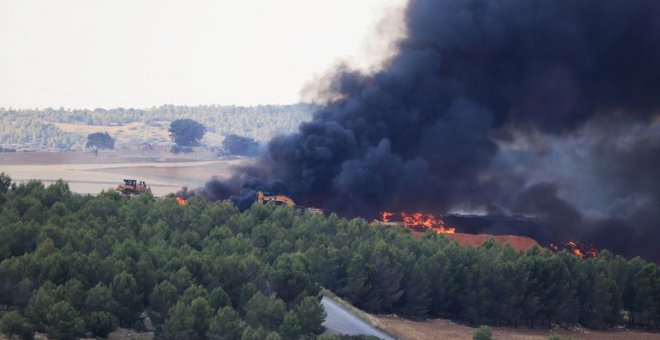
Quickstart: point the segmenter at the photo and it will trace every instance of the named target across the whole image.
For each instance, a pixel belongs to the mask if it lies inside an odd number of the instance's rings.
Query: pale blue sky
[[[339,60],[347,60],[365,69],[381,61],[390,42],[374,33],[377,29],[401,33],[396,20],[378,26],[381,18],[400,9],[405,0],[278,0],[216,1],[204,0],[182,1],[146,0],[0,0],[0,107],[29,108],[60,107],[82,108],[109,107],[146,107],[163,104],[230,104],[245,105],[298,102],[301,88],[315,76],[325,71]]]

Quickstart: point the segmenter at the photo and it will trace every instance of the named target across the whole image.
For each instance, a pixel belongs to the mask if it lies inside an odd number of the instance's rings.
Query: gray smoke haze
[[[532,1],[478,0],[411,0],[405,11],[406,37],[398,43],[398,52],[381,71],[369,75],[341,67],[329,75],[329,86],[319,92],[334,100],[317,110],[312,121],[301,124],[298,133],[273,138],[259,166],[238,170],[232,180],[209,183],[202,193],[211,200],[232,197],[241,206],[254,201],[254,189],[288,193],[303,205],[320,207],[347,216],[372,217],[381,210],[418,210],[443,214],[458,211],[479,211],[498,216],[526,216],[539,222],[520,229],[498,222],[482,229],[494,232],[519,232],[542,238],[541,242],[570,238],[584,240],[626,255],[640,255],[659,261],[660,225],[660,124],[657,120],[660,94],[660,2],[653,0],[544,0]]]

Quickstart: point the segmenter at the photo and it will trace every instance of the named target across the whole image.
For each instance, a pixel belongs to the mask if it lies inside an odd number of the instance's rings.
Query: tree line
[[[200,146],[200,143],[206,131],[206,127],[197,121],[190,119],[177,119],[171,122],[168,130],[171,139],[174,143],[170,150],[173,153],[184,153],[193,152],[193,147]],[[252,138],[240,136],[233,134],[223,138],[221,148],[213,147],[217,152],[218,155],[229,155],[254,156],[258,154],[260,147],[259,143]],[[109,150],[114,149],[115,141],[107,132],[94,132],[87,136],[86,148],[91,149],[95,151],[108,149]],[[2,146],[0,152],[3,152]]]
[[[67,133],[59,129],[54,125],[48,121],[40,120],[33,115],[14,112],[4,111],[0,108],[0,144],[6,147],[15,149],[46,150],[80,150],[84,149],[85,142],[84,137]]]
[[[230,202],[208,202],[193,196],[186,206],[179,206],[174,199],[156,200],[149,194],[129,199],[111,191],[94,196],[72,194],[64,181],[46,187],[38,181],[15,185],[6,175],[0,178],[0,293],[0,303],[16,307],[9,320],[17,335],[23,329],[45,331],[63,340],[89,333],[101,337],[119,326],[143,330],[151,319],[159,339],[284,339],[318,337],[323,331],[324,313],[319,301],[320,286],[326,287],[361,308],[373,313],[394,313],[411,318],[449,318],[471,324],[547,327],[557,324],[580,324],[593,328],[607,328],[623,324],[657,329],[660,319],[660,271],[657,265],[638,258],[628,260],[603,250],[597,258],[585,260],[566,252],[555,254],[539,247],[523,253],[490,240],[478,248],[462,246],[441,235],[429,233],[419,238],[398,227],[372,226],[362,219],[347,220],[333,214],[325,218],[290,208],[256,204],[242,213]]]
[[[150,126],[161,127],[162,121],[173,121],[182,117],[193,119],[201,123],[211,132],[226,136],[234,134],[251,138],[263,143],[269,140],[276,135],[294,131],[302,121],[309,120],[315,106],[307,104],[297,104],[293,105],[262,105],[249,107],[212,105],[186,106],[165,105],[146,109],[119,108],[115,109],[76,110],[60,108],[34,109],[23,110],[0,108],[0,145],[18,145],[35,150],[84,150],[86,141],[85,137],[63,132],[52,123],[63,123],[93,125],[121,125],[133,122],[144,122]]]

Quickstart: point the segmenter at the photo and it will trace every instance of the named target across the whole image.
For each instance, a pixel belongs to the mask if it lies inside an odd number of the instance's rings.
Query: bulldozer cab
[[[130,186],[135,187],[137,185],[137,181],[133,179],[125,179],[123,180],[126,186]]]

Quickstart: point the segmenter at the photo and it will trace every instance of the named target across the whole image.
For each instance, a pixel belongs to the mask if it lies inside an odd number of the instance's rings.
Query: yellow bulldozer
[[[264,204],[269,203],[281,204],[286,205],[290,207],[296,207],[295,201],[289,197],[284,195],[270,194],[265,194],[264,192],[258,191],[257,194],[257,202]],[[304,211],[314,214],[319,215],[323,215],[323,211],[319,208],[303,207]]]
[[[283,195],[276,195],[266,194],[260,191],[258,192],[257,193],[257,202],[264,204],[267,203],[283,204],[288,206],[293,207],[297,204],[292,199],[287,196]]]
[[[135,195],[139,195],[146,192],[149,188],[145,182],[143,181],[138,182],[137,180],[133,179],[123,179],[124,183],[117,186],[116,190],[122,194],[128,196]]]

